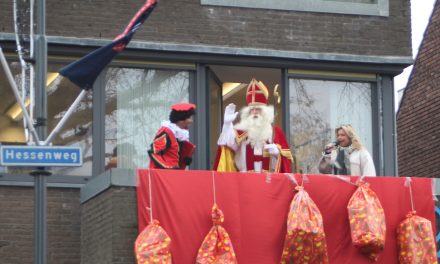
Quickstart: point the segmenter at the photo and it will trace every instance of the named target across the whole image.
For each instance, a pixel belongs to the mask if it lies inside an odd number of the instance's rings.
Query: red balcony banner
[[[225,173],[215,172],[216,202],[224,214],[225,220],[223,226],[229,234],[239,263],[246,264],[280,264],[286,230],[287,217],[290,203],[294,195],[294,184],[283,174],[249,173]],[[137,189],[138,203],[139,231],[143,230],[150,220],[149,180],[151,180],[151,190],[153,218],[159,220],[161,225],[171,238],[171,248],[173,263],[178,264],[195,263],[199,247],[212,226],[211,209],[214,202],[212,171],[138,170],[138,185]],[[371,260],[364,256],[352,245],[347,207],[350,198],[356,189],[356,186],[336,178],[324,175],[307,175],[308,180],[303,186],[322,213],[330,263],[345,264],[343,263],[372,264]],[[385,248],[376,263],[398,263],[398,252],[396,238],[396,227],[411,210],[411,202],[408,187],[405,187],[405,178],[391,177],[369,177],[364,179],[379,198],[385,212],[386,224],[386,237]],[[430,219],[435,233],[435,216],[431,178],[412,178],[412,189],[415,208],[419,216]],[[296,174],[295,178],[301,183],[301,175]],[[358,177],[351,177],[351,182],[355,183]]]

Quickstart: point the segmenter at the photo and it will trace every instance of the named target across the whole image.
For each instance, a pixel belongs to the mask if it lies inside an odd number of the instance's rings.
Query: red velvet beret
[[[192,109],[196,109],[196,105],[195,104],[187,103],[178,103],[171,106],[172,111],[173,110],[178,111],[188,111]]]

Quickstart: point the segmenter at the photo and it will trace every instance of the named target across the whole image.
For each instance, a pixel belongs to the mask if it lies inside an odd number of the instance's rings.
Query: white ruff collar
[[[171,123],[170,121],[166,120],[167,121],[162,121],[161,126],[169,128],[173,133],[178,140],[181,141],[185,141],[189,140],[189,131],[181,128],[176,125],[175,123]]]

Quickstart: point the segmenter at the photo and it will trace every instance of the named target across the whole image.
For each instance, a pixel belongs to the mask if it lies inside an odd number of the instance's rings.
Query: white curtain
[[[142,69],[120,68],[111,68],[108,73],[106,92],[108,100],[106,103],[108,105],[107,112],[111,112],[106,117],[106,153],[112,153],[114,147],[117,147],[117,168],[127,168],[148,167],[149,159],[147,152],[153,139],[155,133],[159,128],[162,120],[168,120],[171,105],[178,102],[188,102],[189,80],[189,73],[185,71]],[[113,98],[116,97],[116,106]],[[109,109],[113,107],[113,111]]]

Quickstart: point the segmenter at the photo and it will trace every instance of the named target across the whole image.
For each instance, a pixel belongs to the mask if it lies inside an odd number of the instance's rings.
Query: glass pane
[[[21,116],[21,110],[16,100],[11,87],[4,72],[2,65],[0,65],[0,96],[1,100],[0,107],[0,144],[9,145],[22,145],[26,144],[26,137],[24,131],[23,120]],[[19,63],[15,62],[10,62],[9,67],[19,88],[21,88],[21,77]],[[0,167],[0,172],[8,172],[12,173],[15,172],[19,173],[22,170],[11,167]]]
[[[53,167],[50,171],[54,174],[91,176],[92,160],[92,137],[91,133],[92,115],[92,95],[90,92],[74,110],[71,116],[52,142],[53,146],[80,146],[83,152],[83,166],[76,168]],[[0,98],[2,98],[2,104],[0,104],[0,143],[11,145],[11,144],[26,145],[27,137],[24,130],[22,112],[17,103],[2,68],[0,75]],[[47,98],[48,112],[47,122],[48,126],[47,130],[49,135],[79,94],[81,90],[67,80],[55,74],[64,65],[58,64],[48,64]],[[11,69],[18,87],[21,88],[21,71],[18,63],[14,62],[11,65]],[[26,173],[33,168],[19,167],[10,167],[4,170],[10,173]],[[30,106],[30,100],[27,99],[25,104]],[[27,98],[30,93],[27,87]]]
[[[124,168],[148,167],[149,159],[147,152],[155,134],[163,120],[168,120],[171,105],[178,102],[188,102],[189,98],[189,73],[185,71],[145,69],[121,68],[110,68],[106,75],[106,105],[105,128],[105,138],[106,170],[113,167]]]
[[[92,174],[92,121],[93,113],[92,108],[93,94],[90,90],[79,104],[75,108],[62,129],[52,141],[53,145],[64,146],[73,146],[81,148],[83,155],[83,167],[73,167],[69,168],[57,167],[52,168],[54,174],[72,175],[91,176]],[[58,70],[64,66],[60,64],[49,64],[48,67],[47,91],[48,97],[47,101],[48,107],[48,135],[51,133],[82,90],[66,78],[59,77],[55,78],[51,78]]]
[[[26,140],[23,128],[23,120],[21,114],[21,110],[16,100],[11,87],[7,79],[2,66],[0,64],[0,96],[1,100],[0,107],[0,143],[7,144],[25,144]],[[19,63],[15,62],[11,62],[9,65],[10,69],[11,70],[18,87],[21,88],[21,73]]]
[[[296,159],[296,171],[301,171],[304,173],[318,173],[317,166],[323,150],[324,146],[328,143],[335,140],[335,135],[334,131],[335,127],[344,124],[351,124],[357,132],[366,148],[372,153],[372,118],[371,87],[371,83],[314,80],[291,79],[289,81],[290,96],[289,100],[291,133],[290,135],[292,144],[291,147]]]
[[[215,158],[217,149],[216,149],[218,137],[219,137],[222,125],[221,121],[222,113],[221,89],[221,87],[219,83],[214,80],[212,73],[209,80],[210,96],[210,118],[209,122],[210,132],[210,164],[209,168],[213,168]]]

